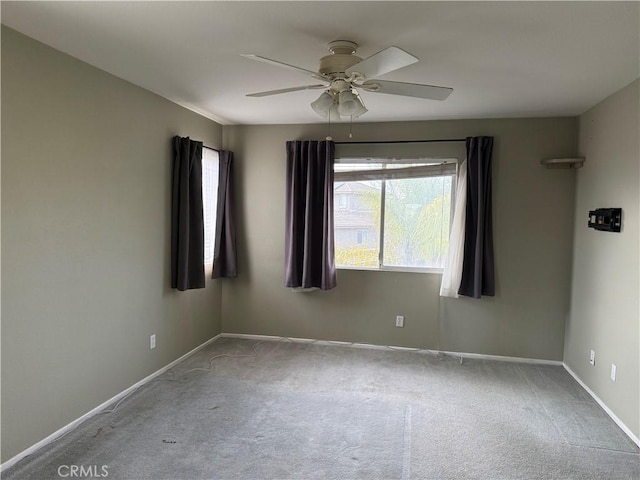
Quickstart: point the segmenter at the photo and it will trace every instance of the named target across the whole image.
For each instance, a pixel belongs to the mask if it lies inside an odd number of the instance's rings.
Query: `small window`
[[[219,153],[215,150],[203,147],[202,166],[202,180],[204,231],[204,245],[205,249],[204,256],[205,267],[212,267],[214,254],[217,207],[219,173]]]
[[[345,160],[335,164],[334,194],[338,199],[342,195],[350,194],[350,205],[348,210],[337,209],[334,213],[334,233],[336,253],[336,263],[338,267],[398,270],[438,270],[443,268],[448,246],[450,220],[452,211],[456,168],[455,162],[441,163],[422,163],[417,160],[374,160],[362,161]]]

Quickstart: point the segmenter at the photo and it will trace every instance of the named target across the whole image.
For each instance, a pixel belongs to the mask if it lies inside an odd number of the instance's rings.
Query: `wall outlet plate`
[[[589,362],[593,367],[595,364],[595,351],[593,350],[590,351],[590,357]]]
[[[404,316],[399,315],[397,316],[396,317],[396,321],[395,326],[398,327],[403,327],[404,325]]]
[[[616,377],[617,369],[616,365],[612,363],[611,365],[611,369],[610,376],[611,380],[615,382],[616,381]]]
[[[156,334],[152,334],[150,337],[150,349],[154,349],[156,346]]]

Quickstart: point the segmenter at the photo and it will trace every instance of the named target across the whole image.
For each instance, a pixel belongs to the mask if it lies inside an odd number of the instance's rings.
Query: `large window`
[[[342,159],[335,164],[334,205],[336,263],[338,267],[401,270],[435,270],[443,268],[447,251],[456,171],[456,162],[430,163],[417,160]]]
[[[203,218],[204,222],[204,258],[205,266],[212,268],[214,253],[218,190],[219,174],[219,153],[215,150],[208,148],[203,148],[202,165]]]

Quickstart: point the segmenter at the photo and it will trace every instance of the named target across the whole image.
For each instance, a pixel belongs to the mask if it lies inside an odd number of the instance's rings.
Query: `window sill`
[[[443,268],[422,268],[400,267],[384,267],[380,268],[376,267],[347,266],[337,266],[337,270],[365,271],[378,272],[391,272],[414,273],[420,273],[443,274]]]

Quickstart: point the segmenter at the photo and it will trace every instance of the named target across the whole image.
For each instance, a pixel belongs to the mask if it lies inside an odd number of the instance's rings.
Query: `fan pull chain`
[[[348,136],[350,139],[353,138],[352,131],[352,124],[353,116],[350,116],[349,134]]]

